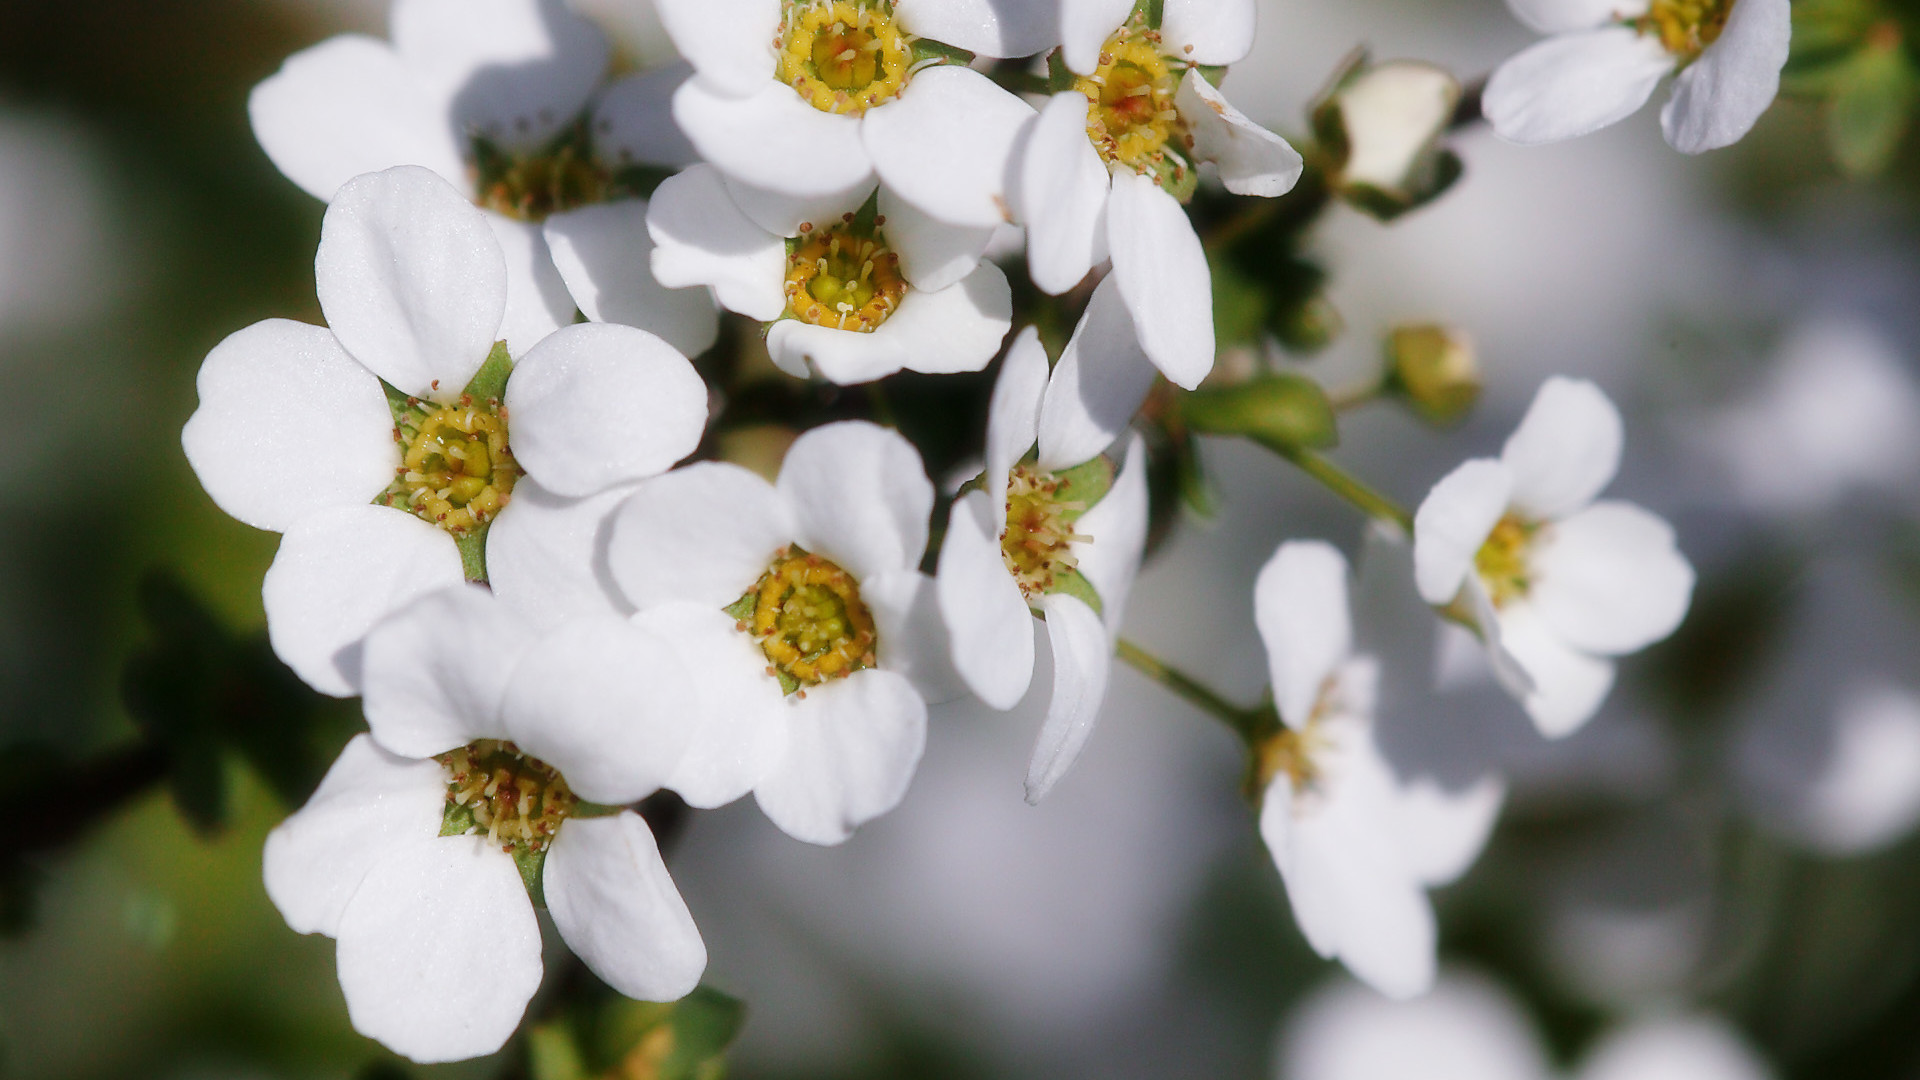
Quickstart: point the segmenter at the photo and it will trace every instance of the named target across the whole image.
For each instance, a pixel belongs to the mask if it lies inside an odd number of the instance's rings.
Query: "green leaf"
[[[513,362],[505,341],[501,340],[494,344],[487,358],[464,389],[464,393],[481,402],[503,399],[507,383],[513,367]]]
[[[1193,391],[1179,400],[1182,417],[1190,429],[1204,433],[1245,436],[1284,452],[1289,450],[1329,448],[1338,444],[1337,420],[1322,388],[1312,380],[1297,375],[1269,373],[1237,385]]]
[[[1876,175],[1886,168],[1909,124],[1915,98],[1917,76],[1905,50],[1896,38],[1890,42],[1878,41],[1861,50],[1835,75],[1827,129],[1830,146],[1841,169],[1856,177]]]

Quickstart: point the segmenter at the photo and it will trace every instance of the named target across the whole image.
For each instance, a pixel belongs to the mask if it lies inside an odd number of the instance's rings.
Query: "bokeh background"
[[[1318,357],[1285,360],[1334,387],[1363,380],[1395,322],[1442,319],[1477,341],[1488,390],[1470,422],[1439,433],[1385,404],[1350,417],[1337,458],[1410,505],[1462,457],[1493,452],[1548,373],[1593,377],[1623,405],[1630,437],[1618,493],[1667,515],[1704,576],[1689,622],[1675,638],[1630,661],[1602,717],[1564,744],[1539,741],[1510,702],[1469,688],[1434,705],[1443,737],[1499,747],[1513,791],[1489,852],[1463,881],[1439,893],[1448,1002],[1496,1000],[1547,1071],[1577,1071],[1612,1034],[1642,1024],[1700,1020],[1778,1078],[1920,1077],[1920,606],[1920,420],[1916,169],[1903,157],[1877,182],[1844,179],[1827,159],[1817,108],[1782,100],[1736,148],[1691,160],[1666,148],[1650,111],[1591,138],[1527,151],[1469,129],[1453,142],[1468,170],[1452,193],[1391,227],[1337,207],[1312,238],[1346,331]],[[221,815],[101,767],[137,730],[121,694],[123,665],[162,634],[140,612],[158,570],[241,641],[263,627],[257,588],[276,539],[227,519],[200,491],[178,448],[200,358],[227,333],[269,315],[320,322],[311,277],[322,207],[280,177],[251,139],[245,95],[289,53],[345,29],[385,33],[378,0],[6,0],[0,7],[0,731],[11,833],[0,957],[0,1074],[26,1078],[512,1076],[511,1056],[443,1068],[407,1067],[349,1029],[327,941],[287,931],[258,880],[261,838],[289,810],[274,781],[233,757],[220,766]],[[831,851],[786,840],[748,803],[694,817],[669,859],[711,949],[710,983],[748,1003],[730,1074],[742,1078],[1202,1077],[1319,1080],[1307,1042],[1380,1013],[1303,944],[1240,791],[1242,760],[1230,732],[1118,666],[1101,727],[1075,771],[1039,809],[1023,804],[1020,785],[1039,710],[939,709],[924,763],[904,805]],[[1319,536],[1356,548],[1357,517],[1280,461],[1243,443],[1205,445],[1218,513],[1183,517],[1144,573],[1127,633],[1239,701],[1255,700],[1265,678],[1248,595],[1254,573],[1281,538]],[[1433,60],[1470,79],[1532,40],[1496,0],[1274,0],[1264,6],[1256,51],[1226,85],[1242,110],[1283,133],[1303,130],[1305,105],[1348,51]],[[645,0],[586,2],[638,67],[671,58]],[[357,719],[346,702],[312,728],[338,746]],[[1429,1030],[1500,1024],[1464,1007]],[[103,789],[117,794],[106,813],[70,812]]]

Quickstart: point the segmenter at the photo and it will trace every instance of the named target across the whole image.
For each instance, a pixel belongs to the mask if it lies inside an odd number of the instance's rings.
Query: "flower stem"
[[[1265,735],[1265,709],[1241,709],[1197,681],[1127,639],[1121,638],[1116,642],[1116,655],[1138,671],[1169,689],[1178,696],[1225,723],[1252,746]]]
[[[1280,450],[1283,456],[1336,494],[1372,517],[1395,525],[1409,536],[1413,530],[1413,516],[1394,501],[1316,452],[1302,448]]]

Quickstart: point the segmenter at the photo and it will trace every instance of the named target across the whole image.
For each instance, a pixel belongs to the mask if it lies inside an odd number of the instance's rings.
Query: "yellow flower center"
[[[1475,556],[1475,568],[1487,588],[1493,604],[1497,608],[1527,595],[1531,585],[1530,548],[1541,525],[1509,512],[1496,525]]]
[[[519,751],[512,742],[481,740],[435,757],[449,775],[441,835],[472,835],[484,830],[490,843],[498,843],[504,851],[517,856],[544,851],[554,838],[561,823],[576,810],[579,801],[556,769]]]
[[[1018,465],[1011,471],[1007,501],[1007,524],[1000,537],[1004,563],[1026,596],[1032,598],[1052,590],[1059,578],[1078,569],[1071,547],[1074,542],[1092,542],[1092,537],[1075,532],[1071,518],[1087,509],[1084,502],[1057,499],[1060,483],[1057,477],[1026,465]]]
[[[877,230],[872,238],[857,235],[844,225],[804,235],[791,253],[784,286],[790,315],[814,325],[857,332],[872,332],[896,310],[908,288],[900,273],[898,254],[890,250]]]
[[[1160,50],[1159,33],[1133,20],[1119,29],[1104,45],[1094,74],[1077,78],[1074,87],[1089,99],[1087,130],[1090,139],[1105,161],[1126,166],[1141,172],[1154,171],[1164,161],[1170,141],[1176,149],[1184,146],[1185,131],[1174,102],[1180,76],[1172,62]]]
[[[455,405],[429,409],[426,405],[410,398],[407,416],[394,430],[403,455],[395,480],[377,501],[410,512],[458,537],[483,529],[507,503],[521,470],[517,466],[508,443],[506,410],[496,401],[478,402],[464,394]]]
[[[1297,730],[1283,725],[1255,747],[1253,764],[1255,789],[1263,793],[1274,779],[1283,774],[1289,778],[1295,793],[1304,790],[1317,779],[1318,771],[1313,761],[1313,748],[1320,740],[1315,725],[1311,724],[1304,730]]]
[[[910,75],[913,62],[911,41],[896,25],[890,4],[882,0],[794,0],[775,45],[778,55],[776,78],[792,87],[802,98],[823,112],[859,114],[900,94]]]
[[[875,665],[876,632],[871,614],[861,598],[858,583],[847,571],[823,557],[789,548],[783,550],[737,610],[746,612],[737,625],[758,640],[769,663],[768,674],[781,678],[789,693]],[[750,597],[751,611],[745,611],[745,603]]]
[[[1653,0],[1649,13],[1632,22],[1639,33],[1656,35],[1668,52],[1686,61],[1696,57],[1716,40],[1724,28],[1734,0]]]
[[[545,221],[550,215],[604,202],[619,194],[613,173],[594,155],[584,119],[541,151],[526,155],[509,154],[480,137],[475,137],[472,168],[477,205],[514,219],[536,223]]]

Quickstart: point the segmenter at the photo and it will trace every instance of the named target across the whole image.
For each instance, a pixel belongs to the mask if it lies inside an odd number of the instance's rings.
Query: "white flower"
[[[619,587],[639,611],[634,620],[673,639],[682,664],[704,690],[694,744],[666,784],[698,808],[721,805],[751,790],[769,819],[792,836],[812,843],[835,844],[901,800],[925,745],[927,697],[946,697],[953,678],[930,580],[917,569],[926,544],[934,491],[911,444],[894,432],[863,422],[842,422],[809,431],[792,444],[775,485],[738,466],[711,462],[688,466],[642,484],[617,512],[610,541],[609,564]]]
[[[1196,181],[1199,162],[1212,161],[1229,192],[1273,198],[1291,189],[1303,169],[1301,157],[1280,138],[1254,124],[1229,104],[1194,65],[1228,63],[1245,55],[1252,43],[1253,6],[1250,0],[1166,0],[1164,21],[1156,32],[1128,13],[1133,6],[1101,0],[1065,0],[1061,7],[1065,62],[1079,77],[1073,90],[1053,95],[1030,130],[1014,184],[1015,210],[1028,229],[1029,268],[1035,284],[1048,293],[1065,293],[1108,258],[1145,354],[1171,381],[1191,390],[1212,368],[1214,350],[1210,276],[1204,252],[1180,201]]]
[[[367,642],[366,709],[372,733],[353,738],[306,805],[268,835],[262,867],[268,893],[293,930],[336,938],[338,974],[354,1029],[419,1062],[454,1060],[495,1052],[511,1034],[541,979],[541,936],[532,898],[544,903],[562,937],[596,974],[624,995],[671,1001],[694,989],[706,964],[705,948],[644,820],[630,810],[607,811],[657,788],[685,750],[693,691],[666,641],[615,616],[578,622],[539,638],[480,586],[461,585],[421,598],[375,627]],[[575,669],[583,656],[601,661]]]
[[[1631,503],[1595,500],[1618,470],[1623,424],[1612,402],[1592,383],[1555,377],[1545,383],[1499,458],[1466,461],[1436,484],[1415,514],[1415,566],[1419,593],[1431,605],[1463,602],[1486,641],[1496,674],[1548,737],[1563,737],[1589,720],[1612,686],[1615,656],[1631,653],[1666,637],[1678,626],[1690,603],[1694,574],[1666,521]]]
[[[200,403],[181,435],[189,462],[215,502],[243,523],[285,534],[262,590],[276,653],[316,690],[343,697],[361,689],[359,641],[376,621],[411,598],[474,575],[482,563],[502,593],[522,593],[520,575],[538,576],[539,538],[553,516],[522,506],[583,498],[663,471],[696,447],[705,422],[706,388],[685,358],[650,334],[624,326],[576,325],[547,336],[523,356],[499,399],[464,393],[492,351],[504,309],[508,275],[497,241],[481,213],[425,168],[402,166],[346,183],[326,213],[316,264],[317,292],[329,329],[272,319],[237,332],[210,352],[197,378]],[[409,399],[399,424],[381,381]],[[483,559],[502,547],[516,549],[494,566]]]
[[[1660,118],[1667,143],[1686,153],[1698,153],[1732,144],[1744,136],[1774,99],[1788,51],[1791,28],[1788,0],[1507,0],[1514,14],[1536,31],[1551,36],[1506,61],[1489,77],[1482,110],[1500,137],[1522,144],[1539,144],[1585,135],[1636,113],[1664,77],[1678,70],[1671,96]]]
[[[644,200],[625,199],[576,219],[577,207],[622,194],[618,173],[636,165],[679,167],[697,158],[670,120],[670,94],[688,75],[682,65],[623,78],[603,87],[610,52],[603,33],[556,0],[394,0],[390,43],[357,34],[340,35],[289,57],[280,71],[256,86],[248,102],[255,136],[280,171],[317,199],[329,200],[351,177],[405,164],[430,168],[484,209],[509,259],[508,310],[501,334],[517,353],[572,320],[575,301],[568,294],[580,247],[611,222],[644,220]],[[639,324],[691,355],[710,347],[718,330],[711,299],[698,290],[674,291],[636,279],[615,300],[590,293],[580,299],[589,316]],[[629,227],[625,241],[646,244],[644,231]]]
[[[944,225],[916,211],[882,185],[870,201],[870,189],[859,190],[848,201],[821,206],[821,218],[796,223],[791,234],[770,231],[744,212],[717,171],[701,164],[662,183],[648,212],[653,274],[669,286],[709,285],[727,308],[768,323],[766,345],[776,366],[804,378],[811,367],[826,379],[844,385],[880,379],[903,368],[933,374],[981,370],[998,351],[1011,325],[1011,291],[1003,272],[981,258],[989,234]]]
[[[1396,201],[1418,198],[1437,142],[1450,123],[1462,93],[1458,82],[1447,70],[1417,61],[1395,61],[1365,67],[1334,91],[1327,106],[1337,111],[1341,136],[1347,151],[1338,173],[1343,188],[1364,187]]]
[[[916,49],[918,37],[950,34],[949,44],[994,55],[1004,45],[1023,49],[1039,28],[990,17],[982,0],[957,5],[944,0],[658,0],[663,26],[697,74],[674,95],[673,114],[699,153],[732,180],[768,195],[810,199],[837,197],[870,187],[875,174],[922,210],[953,225],[987,231],[1007,220],[1004,176],[1021,132],[1034,115],[1031,107],[978,72]]]
[[[1042,399],[1049,389],[1048,360],[1035,330],[1028,328],[1010,349],[990,403],[983,488],[962,496],[953,507],[939,562],[936,592],[952,644],[954,665],[971,690],[996,709],[1011,709],[1027,692],[1035,661],[1034,614],[1043,616],[1054,659],[1053,694],[1026,779],[1027,800],[1037,803],[1073,763],[1090,734],[1107,687],[1113,643],[1143,551],[1147,521],[1144,444],[1137,435],[1130,440],[1118,473],[1107,459],[1070,441],[1072,432],[1043,425]],[[1038,441],[1038,457],[1026,460]]]

